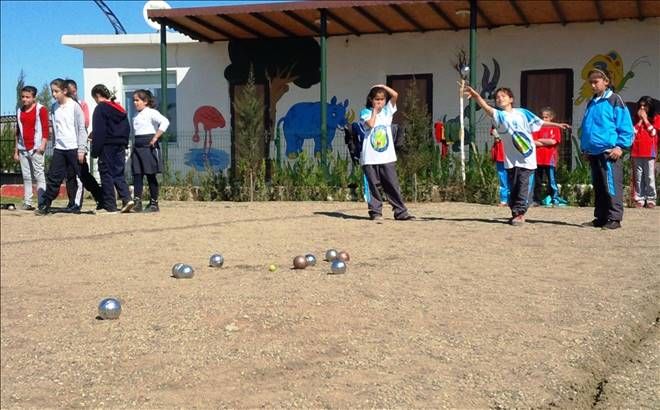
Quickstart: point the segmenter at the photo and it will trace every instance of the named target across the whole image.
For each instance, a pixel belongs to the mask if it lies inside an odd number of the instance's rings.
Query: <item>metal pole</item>
[[[161,77],[161,93],[159,105],[161,114],[167,117],[167,85],[168,87],[167,78],[167,54],[166,25],[161,22],[160,35],[160,55]],[[168,159],[168,149],[167,132],[162,137],[163,157],[166,163]]]
[[[321,165],[324,170],[327,168],[327,135],[328,131],[327,128],[327,13],[326,9],[320,9],[320,49],[321,53],[320,64],[321,75],[320,82],[320,96],[321,118],[321,135],[320,139],[321,145]]]
[[[477,77],[477,27],[477,0],[470,0],[470,37],[469,35],[470,48],[469,52],[470,56],[469,64],[470,68],[470,76],[469,80],[470,86],[476,89]],[[475,122],[476,114],[476,103],[473,97],[470,99],[469,120],[469,137],[471,142],[475,142],[475,134],[476,126]],[[473,159],[473,155],[469,155],[469,163],[472,164]]]

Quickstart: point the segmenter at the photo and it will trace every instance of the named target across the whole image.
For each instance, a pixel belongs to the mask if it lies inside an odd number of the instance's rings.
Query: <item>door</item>
[[[404,112],[406,104],[408,90],[412,82],[415,82],[417,90],[417,95],[422,104],[426,105],[428,114],[432,114],[432,105],[433,87],[432,74],[408,74],[406,75],[388,75],[386,81],[387,85],[397,91],[399,95],[397,103],[397,111],[393,118],[393,123],[398,124],[403,124],[405,116]]]
[[[572,123],[573,91],[573,69],[551,69],[549,70],[530,70],[521,72],[521,106],[528,109],[540,117],[541,108],[550,107],[556,112],[555,122],[561,122]],[[562,136],[562,142],[559,148],[559,160],[571,168],[572,164],[572,150],[571,131],[565,131]]]

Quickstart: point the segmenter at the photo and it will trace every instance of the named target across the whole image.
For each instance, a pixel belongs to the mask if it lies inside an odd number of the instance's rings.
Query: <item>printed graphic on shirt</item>
[[[513,143],[515,147],[524,157],[528,157],[534,152],[532,147],[533,143],[530,138],[523,133],[519,131],[513,131]]]
[[[378,125],[380,126],[376,126],[371,134],[370,143],[373,150],[377,152],[382,152],[386,151],[389,145],[388,133],[387,132],[387,127],[383,125]]]

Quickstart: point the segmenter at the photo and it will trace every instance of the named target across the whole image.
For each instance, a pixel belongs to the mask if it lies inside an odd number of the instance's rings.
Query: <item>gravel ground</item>
[[[162,203],[161,214],[35,216],[25,211],[1,211],[1,408],[85,407],[202,408],[304,407],[351,408],[361,407],[494,408],[531,407],[587,408],[597,406],[658,408],[658,331],[652,325],[660,315],[659,211],[627,209],[623,228],[614,232],[580,226],[592,218],[592,208],[531,209],[525,227],[506,226],[507,209],[461,203],[411,204],[418,221],[397,222],[388,213],[382,224],[368,220],[363,203]],[[345,249],[352,255],[346,275],[330,275],[322,256],[327,248]],[[118,321],[96,320],[98,301],[116,295],[124,305]],[[169,276],[172,264],[187,262],[196,268],[195,278],[180,281]],[[290,269],[294,255],[316,253],[319,263],[302,271]],[[209,254],[218,251],[226,257],[223,269],[207,268]],[[279,266],[275,273],[268,270],[270,263]]]

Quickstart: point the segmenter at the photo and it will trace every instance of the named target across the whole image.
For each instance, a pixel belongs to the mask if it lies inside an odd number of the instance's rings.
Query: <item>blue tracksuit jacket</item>
[[[634,134],[631,116],[623,101],[620,96],[611,90],[607,90],[603,96],[599,98],[594,97],[588,103],[583,119],[581,130],[581,148],[584,153],[592,155],[597,155],[617,146],[623,149],[627,149],[631,147]]]

